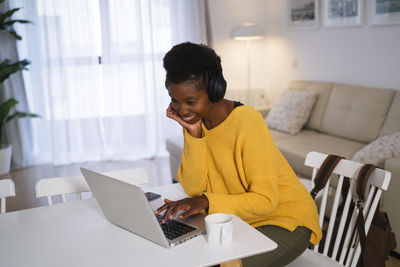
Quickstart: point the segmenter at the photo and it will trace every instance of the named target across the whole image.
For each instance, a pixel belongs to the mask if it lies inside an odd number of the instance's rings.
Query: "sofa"
[[[400,132],[400,91],[386,89],[365,87],[331,82],[305,81],[293,81],[288,85],[288,90],[315,92],[316,98],[306,122],[300,131],[295,134],[290,134],[269,128],[275,143],[299,177],[311,177],[312,169],[303,165],[307,152],[316,151],[324,153],[341,155],[348,159],[352,159],[355,154],[380,137],[393,133]],[[392,228],[398,240],[400,239],[400,212],[397,206],[400,201],[400,158],[392,157],[384,160],[382,167],[391,172],[392,176],[388,191],[383,194],[382,209],[388,213]],[[183,146],[183,136],[178,136],[167,140],[166,144],[170,157],[171,174],[175,175],[178,169]],[[399,246],[394,251],[400,253]]]

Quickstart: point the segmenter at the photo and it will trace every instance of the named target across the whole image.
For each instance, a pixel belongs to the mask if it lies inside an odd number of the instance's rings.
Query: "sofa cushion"
[[[299,90],[317,92],[317,97],[316,101],[312,110],[308,121],[305,126],[307,128],[318,130],[320,129],[321,123],[325,108],[327,104],[333,85],[333,83],[324,82],[302,81],[292,81],[289,86],[289,90]]]
[[[292,136],[294,135],[289,134],[279,131],[271,129],[269,129],[274,141],[279,140],[290,138],[294,137]]]
[[[400,91],[398,91],[395,95],[395,96],[392,102],[388,113],[383,126],[381,130],[379,135],[382,136],[396,132],[400,132]]]
[[[366,145],[363,143],[354,141],[317,132],[312,130],[304,130],[296,135],[286,138],[274,138],[280,133],[274,130],[270,130],[272,136],[275,143],[286,159],[295,171],[298,174],[304,177],[311,177],[312,169],[304,165],[305,158],[308,152],[315,151],[330,154],[335,154],[343,156],[350,160],[355,153]]]
[[[316,98],[316,92],[298,91],[288,90],[283,93],[268,114],[265,120],[269,128],[282,131],[291,134],[295,134],[299,132],[307,121]]]
[[[175,136],[167,139],[166,142],[166,146],[167,150],[170,154],[170,156],[174,156],[176,158],[180,160],[181,158],[184,144],[184,140],[183,135],[178,135],[180,136]]]
[[[389,90],[363,87],[341,84],[335,84],[330,95],[328,103],[324,113],[320,131],[330,134],[351,139],[356,141],[368,143],[376,139],[382,126],[394,95],[394,90]]]
[[[367,163],[376,165],[382,168],[384,167],[385,160],[391,158],[396,157],[400,157],[400,132],[395,133],[379,137],[378,139],[369,144],[364,147],[354,155],[353,160],[363,163]]]

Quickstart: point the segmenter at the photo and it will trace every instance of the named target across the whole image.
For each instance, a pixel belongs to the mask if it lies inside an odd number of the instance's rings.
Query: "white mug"
[[[207,234],[207,239],[209,244],[219,245],[226,244],[230,243],[232,241],[233,229],[232,215],[228,214],[219,213],[215,213],[205,217],[205,221]]]

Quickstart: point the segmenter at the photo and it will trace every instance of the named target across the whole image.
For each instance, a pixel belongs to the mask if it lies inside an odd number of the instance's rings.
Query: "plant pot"
[[[0,175],[3,175],[9,173],[10,169],[11,162],[12,146],[10,145],[5,145],[0,148]]]

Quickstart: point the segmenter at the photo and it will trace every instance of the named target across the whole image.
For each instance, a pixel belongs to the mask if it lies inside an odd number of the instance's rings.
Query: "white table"
[[[52,266],[97,266],[173,266],[177,267],[200,266],[212,265],[276,249],[276,243],[263,235],[234,215],[234,232],[233,241],[230,245],[218,246],[207,245],[206,235],[195,238],[173,248],[165,248],[114,225],[107,221],[103,215],[95,199],[88,199],[66,203],[7,213],[0,215],[0,266]],[[148,189],[173,200],[182,198],[186,196],[179,184],[175,184]],[[152,205],[158,206],[162,203],[161,199],[153,201]]]

